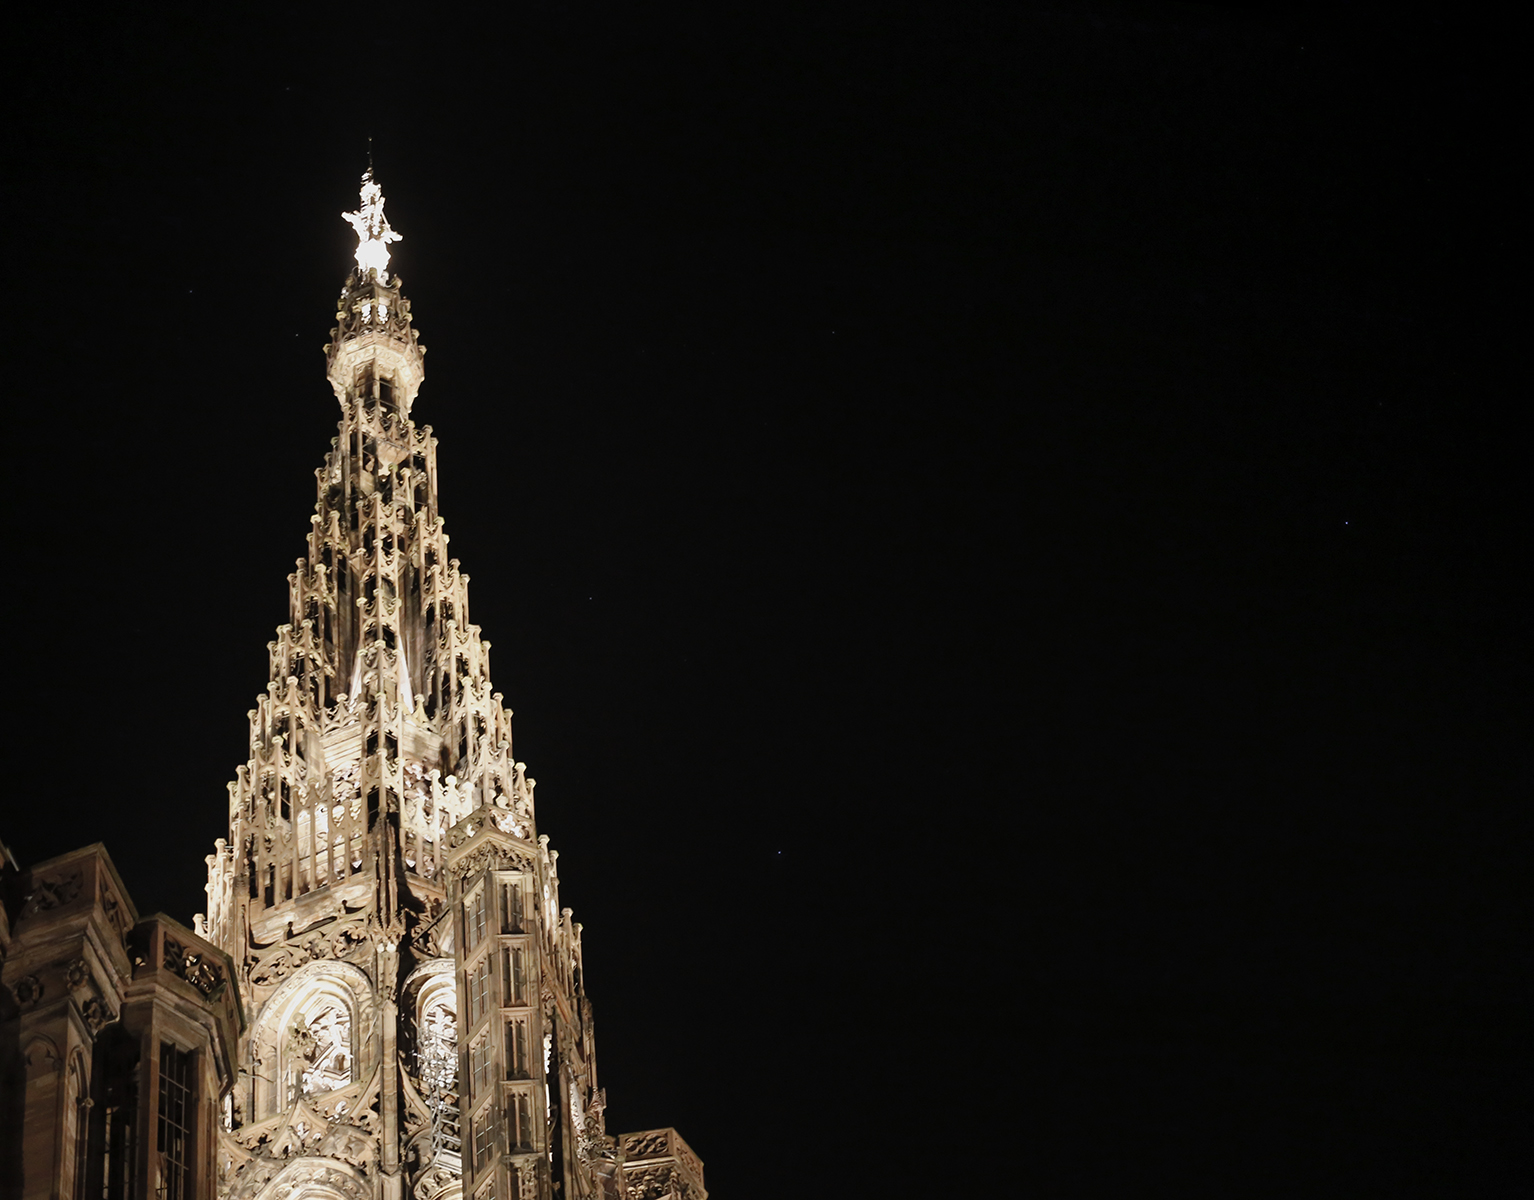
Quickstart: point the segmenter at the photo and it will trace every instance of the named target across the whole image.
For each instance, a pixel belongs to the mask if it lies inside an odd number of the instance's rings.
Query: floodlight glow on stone
[[[380,279],[386,278],[389,255],[388,244],[403,239],[390,228],[383,211],[385,202],[380,186],[373,180],[371,167],[362,176],[359,212],[342,214],[344,220],[351,224],[359,239],[355,255],[360,273],[365,278],[370,270],[376,270]]]

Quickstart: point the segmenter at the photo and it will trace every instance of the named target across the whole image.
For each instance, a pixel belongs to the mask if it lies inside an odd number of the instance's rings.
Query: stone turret
[[[388,275],[389,244],[400,239],[383,216],[384,198],[370,170],[363,177],[359,211],[342,215],[358,232],[357,269],[347,278],[335,312],[337,323],[325,348],[328,376],[344,413],[351,398],[362,397],[407,417],[423,380],[425,347],[418,343],[409,302],[402,294],[402,280]]]

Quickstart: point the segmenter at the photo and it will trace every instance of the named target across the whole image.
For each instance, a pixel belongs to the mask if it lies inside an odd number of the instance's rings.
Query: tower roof
[[[370,168],[362,176],[359,211],[341,214],[358,234],[357,269],[347,278],[335,312],[338,325],[331,330],[331,341],[326,344],[327,372],[338,401],[346,408],[348,394],[355,396],[363,378],[387,381],[391,401],[406,417],[423,380],[425,347],[418,343],[408,298],[403,297],[401,278],[388,276],[389,244],[402,239],[384,218],[384,196]]]

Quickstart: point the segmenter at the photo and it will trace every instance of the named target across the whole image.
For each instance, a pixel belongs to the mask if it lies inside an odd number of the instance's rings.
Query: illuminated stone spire
[[[229,788],[229,832],[208,858],[208,911],[198,930],[233,956],[249,1025],[218,1151],[220,1200],[274,1200],[313,1189],[339,1200],[552,1200],[673,1194],[703,1200],[702,1167],[672,1130],[648,1131],[619,1141],[607,1135],[581,960],[581,927],[560,904],[558,854],[536,830],[532,780],[512,754],[511,714],[490,682],[489,643],[469,620],[467,584],[438,511],[436,437],[409,416],[425,370],[400,278],[386,274],[390,231],[370,169],[352,223],[358,232],[357,269],[345,281],[326,351],[327,375],[342,412],[337,435],[316,475],[316,503],[303,554],[289,578],[289,616],[269,645],[269,681],[249,714],[249,756]]]

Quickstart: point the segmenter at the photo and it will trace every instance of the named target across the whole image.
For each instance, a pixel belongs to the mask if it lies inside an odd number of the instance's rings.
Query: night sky
[[[1529,1003],[1527,625],[1512,596],[1528,488],[1510,226],[1520,159],[1506,29],[1441,8],[1384,18],[1153,3],[1035,6],[535,5],[455,18],[422,6],[293,7],[254,18],[56,7],[10,30],[5,220],[13,772],[0,803],[0,834],[25,864],[103,840],[140,908],[191,919],[236,768],[337,412],[320,354],[356,239],[347,225],[370,136],[428,369],[413,415],[439,435],[442,507],[538,799],[583,936],[611,1130],[675,1125],[702,1156],[718,1197],[1525,1195],[1530,1110],[1513,1092]]]

